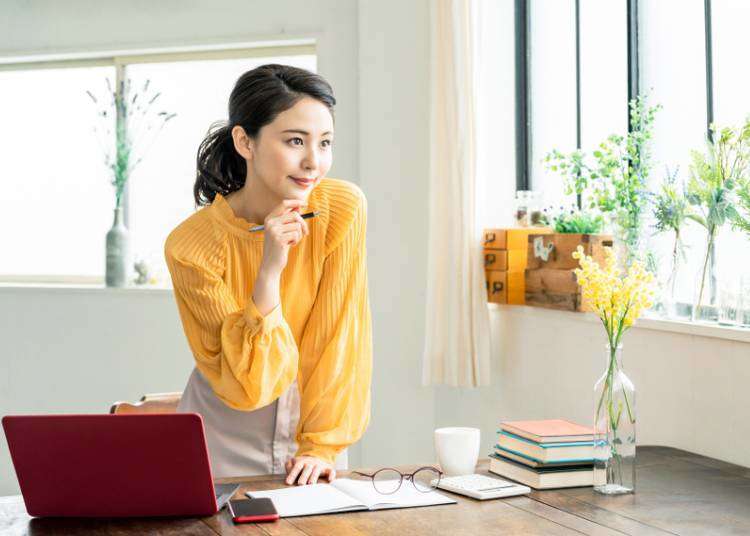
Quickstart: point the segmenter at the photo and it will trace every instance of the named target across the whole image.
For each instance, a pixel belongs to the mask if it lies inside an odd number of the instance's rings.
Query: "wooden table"
[[[351,535],[376,534],[380,536],[391,535],[531,535],[535,534],[556,535],[588,534],[595,535],[654,535],[681,534],[687,535],[750,534],[750,469],[667,447],[637,447],[637,492],[633,495],[607,497],[595,494],[591,488],[578,488],[532,492],[530,495],[482,502],[455,495],[459,502],[452,505],[283,519],[276,523],[252,525],[234,525],[226,509],[209,518],[132,519],[117,520],[29,518],[20,496],[0,498],[0,534],[144,535],[149,534],[174,535]],[[220,480],[242,483],[237,498],[245,491],[281,487],[283,479],[279,475]],[[482,460],[478,472],[484,472],[488,460]]]

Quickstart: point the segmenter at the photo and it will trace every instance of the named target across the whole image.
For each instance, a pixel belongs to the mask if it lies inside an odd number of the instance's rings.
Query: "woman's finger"
[[[302,232],[301,226],[297,221],[292,223],[288,223],[277,227],[278,232],[282,234],[295,231]]]
[[[296,230],[292,231],[282,234],[282,239],[286,245],[292,246],[297,244],[301,241],[302,237],[301,231]]]
[[[296,481],[297,477],[304,466],[304,462],[300,461],[297,461],[288,475],[285,481],[287,485],[292,485]]]
[[[308,224],[299,212],[293,212],[295,213],[291,213],[295,216],[296,221],[297,221],[301,224],[302,230],[305,235],[309,235],[309,229]]]
[[[309,462],[305,464],[305,467],[298,481],[298,485],[307,485],[314,467],[313,463]]]
[[[325,467],[320,465],[316,465],[312,472],[310,479],[310,483],[313,484],[317,484],[317,483],[322,471],[326,468]]]
[[[336,479],[336,472],[335,468],[331,467],[327,468],[327,478],[330,483]]]
[[[309,234],[309,228],[307,223],[304,219],[299,212],[291,212],[269,220],[267,227],[269,228],[281,225],[286,225],[294,223],[299,225],[302,231],[305,235]]]
[[[272,218],[270,222],[272,225],[277,223],[280,224],[284,224],[294,222],[299,222],[300,220],[305,221],[301,217],[300,213],[297,211],[292,211],[273,218]]]
[[[287,199],[275,207],[268,216],[267,219],[279,216],[286,213],[304,206],[305,201],[297,199]]]

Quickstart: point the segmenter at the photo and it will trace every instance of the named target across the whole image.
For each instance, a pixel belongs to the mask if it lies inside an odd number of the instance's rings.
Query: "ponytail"
[[[196,206],[206,205],[213,202],[217,192],[224,196],[243,187],[246,177],[246,161],[235,150],[230,126],[224,122],[217,122],[211,126],[206,137],[199,146],[197,158],[197,176],[194,186],[194,197]]]

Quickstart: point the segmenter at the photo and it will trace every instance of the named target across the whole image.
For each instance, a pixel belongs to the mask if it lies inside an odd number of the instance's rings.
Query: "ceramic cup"
[[[480,430],[476,428],[459,427],[437,428],[434,433],[435,445],[439,464],[446,476],[453,476],[474,474],[478,459],[480,444]]]

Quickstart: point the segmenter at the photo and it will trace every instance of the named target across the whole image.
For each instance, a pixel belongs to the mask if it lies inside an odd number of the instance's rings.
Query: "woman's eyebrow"
[[[281,132],[284,133],[298,133],[304,135],[310,135],[310,133],[306,131],[297,129],[288,129]],[[327,131],[322,134],[323,136],[328,135],[333,133],[331,131]]]

